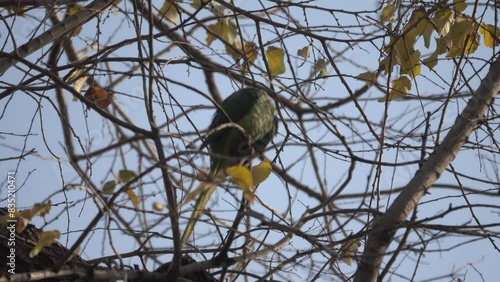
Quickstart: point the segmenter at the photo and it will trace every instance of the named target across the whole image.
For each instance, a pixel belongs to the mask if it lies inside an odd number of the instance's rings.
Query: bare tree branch
[[[428,189],[439,177],[456,156],[475,126],[481,121],[485,112],[492,100],[500,90],[500,56],[491,65],[489,72],[462,112],[457,118],[454,124],[440,145],[416,173],[384,215],[377,218],[374,223],[366,244],[354,281],[359,282],[377,281],[378,271],[395,234],[401,223],[405,220],[418,204],[421,198]]]

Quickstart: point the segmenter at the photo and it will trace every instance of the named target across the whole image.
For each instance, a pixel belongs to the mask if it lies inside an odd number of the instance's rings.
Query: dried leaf
[[[353,238],[355,239],[346,240],[341,246],[339,256],[342,262],[346,263],[347,265],[351,265],[353,257],[355,257],[359,248],[360,244],[360,238]]]
[[[302,58],[306,59],[310,57],[310,46],[306,46],[302,48],[297,51],[297,55],[302,57]]]
[[[98,107],[102,109],[106,109],[112,101],[114,96],[107,91],[99,87],[95,86],[91,86],[87,91],[84,96],[86,98],[95,103]]]

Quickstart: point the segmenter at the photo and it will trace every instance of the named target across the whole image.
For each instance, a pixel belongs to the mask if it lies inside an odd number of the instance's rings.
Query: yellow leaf
[[[29,255],[32,258],[38,255],[40,252],[44,247],[52,245],[56,240],[60,238],[60,232],[56,230],[52,231],[47,231],[38,233],[38,241],[34,248],[31,251]]]
[[[202,4],[209,2],[211,1],[209,0],[192,0],[191,5],[193,8],[198,9],[202,6]]]
[[[112,195],[114,192],[116,185],[116,181],[114,180],[112,180],[105,183],[102,190],[103,190],[103,194],[108,195]]]
[[[439,35],[442,36],[446,35],[449,31],[453,20],[453,13],[450,9],[446,8],[439,10],[433,18],[432,20],[436,26]]]
[[[81,10],[84,7],[80,4],[69,4],[67,10],[68,15],[72,15]],[[80,26],[75,27],[71,34],[71,36],[75,36],[79,34],[82,30],[82,25],[78,25]]]
[[[71,4],[69,5],[68,6],[68,15],[72,15],[79,11],[83,6],[80,4]]]
[[[252,42],[248,41],[244,43],[244,48],[241,47],[241,41],[235,40],[232,46],[226,45],[226,51],[237,63],[243,57],[243,62],[240,68],[241,71],[245,71],[249,69],[256,59],[258,55],[258,48],[256,44]]]
[[[363,73],[362,73],[355,77],[357,79],[363,81],[368,85],[366,86],[372,86],[375,82],[376,84],[377,74],[376,72],[372,72],[368,71]]]
[[[360,240],[359,238],[355,238],[346,241],[342,243],[340,251],[339,256],[342,262],[346,263],[347,265],[351,265],[352,263],[352,258],[356,256],[360,244]]]
[[[452,49],[450,49],[448,53],[447,52],[446,57],[454,57],[471,54],[475,52],[479,46],[479,40],[476,33],[472,32],[465,40],[461,45],[456,46],[454,45]]]
[[[127,189],[125,190],[134,207],[134,208],[138,209],[139,208],[138,205],[138,199],[135,193],[132,189]]]
[[[258,48],[256,44],[248,41],[249,42],[245,42],[244,49],[245,58],[244,59],[244,69],[247,70],[248,70],[251,65],[253,65],[253,64],[256,59],[258,55]]]
[[[408,77],[404,76],[402,76],[398,79],[396,79],[392,81],[392,87],[388,95],[379,99],[378,98],[378,102],[382,102],[391,101],[395,99],[403,97],[409,93],[411,89],[411,82]]]
[[[394,56],[392,56],[392,60],[389,60],[389,57],[387,57],[383,59],[379,62],[379,70],[383,70],[384,72],[384,74],[389,74],[387,73],[392,72],[392,70],[395,64],[395,61]],[[391,63],[390,67],[389,64],[389,63]]]
[[[423,37],[426,48],[428,48],[430,44],[431,35],[434,30],[433,26],[427,19],[428,14],[424,7],[421,6],[414,10],[410,19],[405,25],[403,33],[405,33],[404,39],[406,46],[413,48],[415,44],[416,40],[419,35]]]
[[[254,187],[252,175],[250,171],[247,167],[239,165],[234,166],[230,166],[225,169],[226,174],[231,177],[234,182],[242,189],[246,199],[250,202],[253,202],[254,196],[255,198],[254,191]]]
[[[266,159],[267,160],[262,161],[259,165],[252,167],[251,174],[252,172],[253,185],[257,186],[261,183],[268,178],[271,173],[272,169],[270,162]]]
[[[13,5],[11,6],[7,6],[6,8],[9,14],[9,15],[13,14],[24,17],[26,16],[26,5]]]
[[[241,41],[239,40],[234,40],[236,41],[232,44],[234,45],[225,45],[225,50],[237,63],[239,60],[242,56],[242,52]]]
[[[473,53],[477,47],[475,43],[476,37],[476,33],[477,25],[475,22],[468,18],[460,16],[462,17],[457,17],[457,20],[455,24],[453,24],[447,37],[449,38],[448,45],[449,51],[446,56],[449,57],[461,56],[463,52],[467,54]]]
[[[453,7],[455,11],[459,12],[463,12],[467,7],[468,6],[465,0],[454,0]]]
[[[446,42],[447,38],[445,37],[441,37],[443,38],[436,39],[436,50],[428,57],[423,60],[424,64],[431,69],[436,65],[437,65],[438,56],[441,54],[445,53],[447,50],[447,46]]]
[[[29,223],[29,219],[25,217],[20,216],[17,221],[16,226],[16,233],[18,233],[18,234],[23,232]]]
[[[133,179],[136,175],[134,171],[126,170],[120,170],[118,173],[117,177],[117,181],[121,183],[126,183]]]
[[[209,47],[213,41],[219,37],[223,39],[227,43],[231,45],[235,42],[235,39],[238,33],[235,25],[227,18],[223,18],[218,21],[218,23],[207,26],[208,32],[207,30],[207,35],[206,42]]]
[[[48,214],[51,208],[51,201],[49,200],[48,202],[44,203],[38,203],[34,204],[31,208],[31,215],[34,216],[38,215],[43,217],[47,214]]]
[[[327,67],[326,61],[324,59],[320,59],[315,62],[314,69],[315,73],[317,73],[317,76],[315,77],[319,78],[326,77],[328,74],[326,67]]]
[[[217,18],[221,18],[225,16],[224,12],[226,9],[226,7],[222,5],[218,5],[214,4],[210,7],[213,13]]]
[[[388,1],[388,5],[383,8],[380,18],[381,22],[392,21],[393,21],[394,17],[395,9],[395,5],[392,1]]]
[[[158,13],[159,17],[164,17],[171,22],[171,23],[176,24],[179,19],[180,15],[175,4],[174,2],[173,4],[173,0],[165,0],[163,4]]]
[[[421,67],[420,66],[420,51],[414,49],[409,58],[407,57],[408,60],[404,61],[401,63],[401,67],[400,74],[407,74],[413,79],[420,74]]]
[[[269,68],[272,76],[276,76],[280,74],[283,74],[286,70],[286,68],[284,62],[284,52],[282,49],[275,47],[271,46],[267,48],[266,55],[266,56]]]
[[[479,31],[484,37],[483,41],[485,46],[489,48],[492,48],[499,45],[500,33],[500,29],[496,27],[493,25],[482,23],[480,26]]]

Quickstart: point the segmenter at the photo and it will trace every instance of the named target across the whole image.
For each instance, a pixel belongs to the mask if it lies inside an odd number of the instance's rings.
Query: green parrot
[[[256,154],[262,154],[277,132],[278,120],[275,114],[275,110],[274,102],[265,91],[257,88],[244,88],[232,94],[223,101],[221,107],[216,112],[209,127],[209,134],[200,149],[208,146],[211,154],[211,158],[209,179],[212,183],[201,183],[198,189],[199,195],[192,214],[188,224],[181,239],[182,244],[186,243],[201,213],[217,186],[217,182],[222,181],[225,176],[225,168],[229,166],[240,164],[249,164],[252,157]],[[240,129],[227,123],[233,123],[239,125]]]

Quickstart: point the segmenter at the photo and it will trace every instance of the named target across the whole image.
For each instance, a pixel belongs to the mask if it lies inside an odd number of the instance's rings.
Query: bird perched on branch
[[[214,115],[212,122],[209,128],[208,135],[201,148],[208,146],[211,156],[209,179],[210,183],[206,182],[201,184],[195,191],[199,196],[188,224],[181,239],[182,244],[186,243],[192,231],[197,220],[219,182],[225,178],[225,168],[235,165],[249,165],[252,157],[263,152],[276,134],[278,122],[275,112],[274,102],[265,91],[257,88],[244,88],[232,94],[224,100]]]

